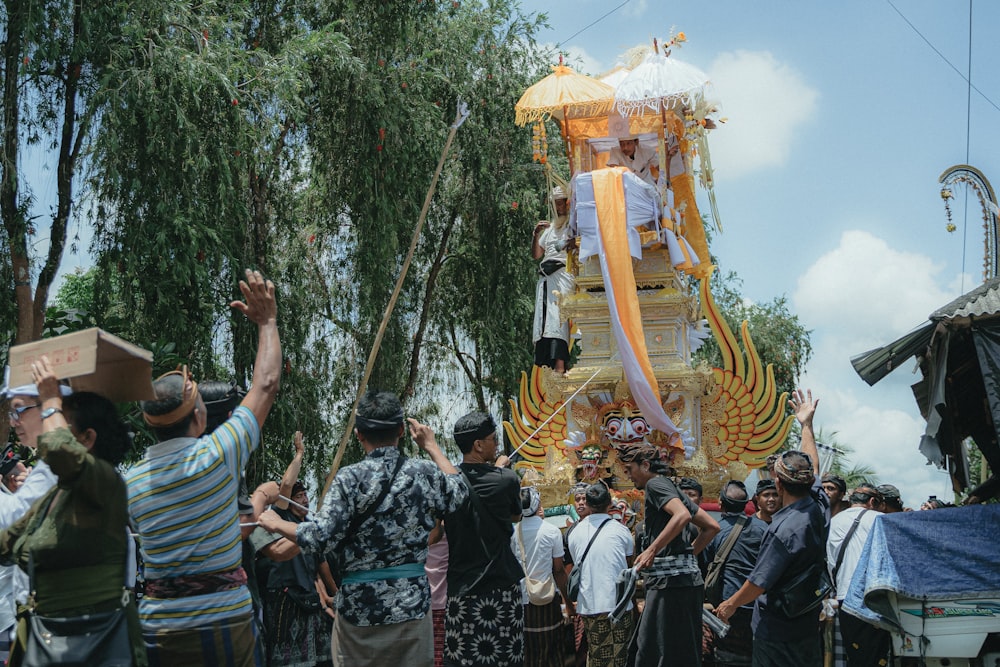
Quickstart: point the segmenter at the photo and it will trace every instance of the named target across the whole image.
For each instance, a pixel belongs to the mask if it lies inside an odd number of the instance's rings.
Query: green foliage
[[[200,377],[234,378],[245,385],[250,381],[255,350],[255,329],[227,309],[244,266],[262,269],[277,285],[285,368],[281,393],[264,432],[271,447],[253,460],[250,483],[281,474],[294,430],[302,429],[312,445],[305,466],[319,477],[325,470],[397,277],[459,99],[469,103],[473,115],[459,131],[445,166],[410,273],[387,330],[370,385],[408,393],[419,416],[441,412],[436,400],[446,392],[470,391],[480,403],[514,393],[519,371],[529,365],[532,275],[527,249],[533,223],[542,213],[542,172],[530,168],[530,136],[512,124],[514,100],[542,72],[532,39],[537,19],[521,17],[513,2],[270,2],[216,0],[197,4],[145,0],[129,4],[100,92],[101,123],[94,140],[88,181],[98,260],[88,312],[96,322],[116,322],[118,334],[147,347],[167,337]],[[475,372],[465,377],[454,360],[465,360]],[[355,443],[346,461],[361,454]]]
[[[801,325],[797,316],[790,311],[786,296],[781,296],[764,303],[756,303],[746,300],[740,291],[743,282],[734,272],[714,274],[711,289],[716,303],[735,335],[739,338],[739,327],[743,321],[747,321],[754,344],[764,365],[773,364],[778,392],[791,392],[796,388],[800,376],[812,355],[810,332]],[[716,367],[721,365],[721,358],[718,346],[714,338],[709,338],[694,357]]]

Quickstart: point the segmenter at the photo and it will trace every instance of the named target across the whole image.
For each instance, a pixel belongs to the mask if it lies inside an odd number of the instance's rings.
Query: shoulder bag
[[[705,597],[707,601],[716,606],[722,602],[723,588],[724,581],[722,575],[726,562],[742,531],[750,523],[750,517],[744,514],[738,519],[708,567],[705,579]]]
[[[517,527],[517,536],[523,565],[525,569],[525,583],[529,602],[534,605],[539,606],[549,605],[555,597],[556,591],[556,584],[553,576],[540,580],[534,579],[527,575],[528,561],[526,557],[523,540],[522,527],[520,522]]]
[[[845,536],[838,550],[837,557],[834,567],[831,574],[831,578],[834,589],[833,593],[836,597],[836,587],[837,577],[845,555],[846,549],[857,529],[862,517],[870,510],[864,509],[857,515]]]
[[[113,610],[75,616],[44,616],[37,613],[35,598],[36,584],[33,552],[29,551],[28,575],[30,592],[26,616],[28,632],[21,666],[26,667],[47,667],[53,665],[68,665],[112,667],[133,666],[132,646],[128,626],[128,607],[135,604],[131,591],[123,585],[121,605]],[[51,499],[41,519],[33,523],[31,530],[36,529],[52,507]]]
[[[572,602],[576,602],[579,595],[580,583],[583,563],[589,551],[597,537],[605,525],[612,520],[610,517],[603,521],[595,532],[578,562],[574,566],[570,573],[567,589],[568,596]]]

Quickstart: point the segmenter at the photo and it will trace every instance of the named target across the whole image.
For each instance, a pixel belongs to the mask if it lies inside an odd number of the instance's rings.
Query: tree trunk
[[[6,0],[7,28],[7,38],[2,47],[4,66],[3,97],[3,140],[2,175],[0,179],[0,212],[6,232],[14,281],[17,316],[15,343],[32,341],[33,323],[30,266],[27,251],[26,224],[19,203],[18,187],[20,98],[19,77],[22,58],[22,34],[27,10],[19,0]]]
[[[400,398],[404,405],[414,393],[423,340],[430,317],[430,308],[437,280],[446,258],[449,239],[457,220],[457,215],[453,212],[449,217],[449,221],[442,234],[437,253],[429,271],[417,330],[413,338],[413,344],[411,352],[408,378]]]

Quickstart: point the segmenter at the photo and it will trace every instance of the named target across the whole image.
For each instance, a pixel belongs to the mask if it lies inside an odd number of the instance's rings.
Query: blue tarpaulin
[[[889,600],[888,592],[915,599],[929,601],[999,597],[1000,593],[1000,504],[992,504],[882,515],[877,518],[870,533],[843,604],[846,612],[890,630],[898,630],[899,622]]]

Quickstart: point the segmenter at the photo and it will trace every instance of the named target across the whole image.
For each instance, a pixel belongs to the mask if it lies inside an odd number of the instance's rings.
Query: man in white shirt
[[[524,643],[525,667],[562,667],[564,663],[562,634],[563,620],[562,601],[566,600],[567,611],[571,617],[575,612],[567,594],[567,578],[563,561],[564,550],[561,532],[553,525],[545,522],[541,515],[540,493],[533,487],[521,489],[522,520],[517,526],[511,540],[511,547],[524,569],[525,577],[521,583],[524,612]]]
[[[632,534],[624,525],[612,519],[608,513],[612,500],[608,489],[602,482],[591,486],[586,493],[586,502],[592,513],[579,522],[568,540],[575,567],[581,568],[580,583],[576,611],[583,618],[588,644],[588,667],[625,667],[628,655],[628,646],[635,624],[635,612],[630,602],[629,610],[617,624],[612,625],[607,615],[615,608],[617,600],[616,579],[621,571],[630,567],[634,550]]]
[[[890,646],[890,637],[888,633],[844,612],[842,604],[860,560],[867,537],[879,513],[877,509],[883,502],[882,496],[875,487],[868,484],[861,484],[849,495],[850,507],[839,512],[831,520],[826,552],[828,564],[842,610],[837,617],[840,635],[835,658],[837,666],[878,665],[880,660],[887,659]]]

